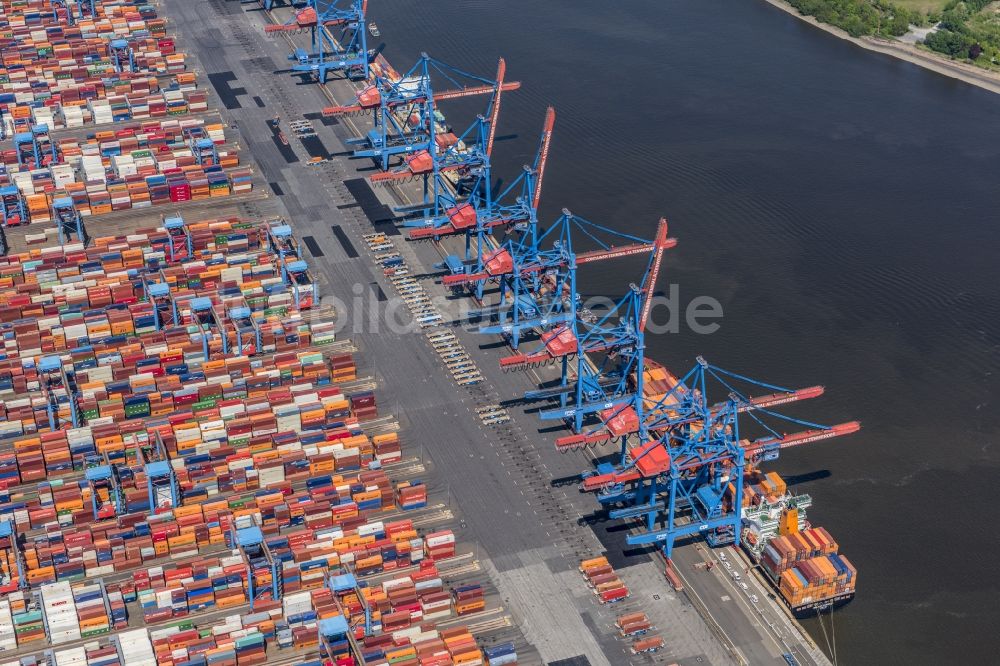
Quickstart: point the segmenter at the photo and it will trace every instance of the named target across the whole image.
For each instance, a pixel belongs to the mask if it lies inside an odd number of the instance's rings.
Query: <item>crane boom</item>
[[[744,440],[740,443],[744,450],[751,455],[771,447],[786,448],[854,433],[860,430],[861,426],[860,422],[854,421],[836,425],[829,428],[813,429],[781,437],[768,437],[752,441]],[[644,474],[632,467],[620,472],[593,475],[585,479],[583,483],[583,489],[587,491],[595,491],[610,485],[640,480]],[[676,464],[676,470],[680,472],[694,469],[705,463],[699,459],[694,459]]]
[[[392,182],[403,182],[431,171],[430,169],[414,169],[407,164],[406,170],[380,172],[369,177],[369,182],[374,185]],[[438,167],[438,172],[442,173],[461,169],[465,165],[452,165]]]
[[[742,441],[741,445],[748,453],[753,454],[772,447],[783,449],[832,438],[855,433],[861,429],[861,423],[856,421],[842,423],[825,429],[814,429],[803,431],[789,435],[785,435],[780,438],[772,436],[752,441]]]
[[[606,249],[583,252],[576,255],[576,261],[577,265],[586,264],[591,262],[649,253],[658,249],[662,250],[672,248],[677,245],[677,239],[668,238],[661,244],[658,242],[626,245]]]
[[[654,243],[656,248],[652,269],[647,277],[647,284],[643,285],[644,295],[641,315],[639,321],[640,331],[644,331],[652,306],[652,299],[662,262],[663,253],[666,248],[676,246],[676,240],[671,244],[667,236],[668,226],[665,218],[661,218]]]
[[[547,161],[555,119],[555,108],[550,105],[547,109],[540,147],[538,164],[536,168],[536,172],[532,204],[532,208],[537,211],[540,199],[545,168]]]
[[[431,98],[434,103],[442,101],[466,97],[493,93],[498,90],[497,86],[491,85],[482,85],[440,92],[432,94]],[[368,100],[363,103],[354,105],[325,107],[322,111],[322,115],[327,117],[336,115],[362,112],[378,106],[380,102],[380,97],[373,97],[374,103]],[[504,82],[498,89],[507,92],[514,91],[521,87],[521,82]],[[394,106],[405,104],[422,102],[426,100],[426,96],[420,95],[389,105]]]
[[[496,131],[496,127],[500,110],[501,102],[501,95],[503,91],[503,85],[506,69],[505,60],[501,57],[498,62],[498,66],[496,80],[496,90],[493,107],[489,124],[488,136],[485,149],[487,157],[491,156]]]
[[[813,386],[792,391],[774,393],[755,398],[751,398],[749,402],[740,404],[735,410],[739,413],[745,413],[759,409],[766,409],[789,403],[820,397],[825,391],[824,386]],[[555,443],[557,450],[563,452],[570,451],[607,442],[612,437],[603,425],[601,429],[595,432],[576,434],[558,438]],[[719,403],[712,407],[711,415],[716,416],[726,407],[726,403]],[[508,361],[507,366],[514,363],[505,359],[501,359],[501,367],[505,366],[504,362]],[[538,362],[537,358],[525,359],[529,362]],[[635,430],[623,434],[634,434]],[[678,421],[671,424],[677,425]],[[667,412],[670,408],[664,408]],[[653,426],[653,430],[659,429]]]
[[[320,22],[316,10],[310,6],[303,9],[297,12],[293,20],[294,22],[283,24],[270,24],[265,26],[264,30],[266,34],[281,32],[295,32],[316,27]],[[322,21],[323,27],[342,25],[347,23],[349,19],[343,18],[335,18]]]

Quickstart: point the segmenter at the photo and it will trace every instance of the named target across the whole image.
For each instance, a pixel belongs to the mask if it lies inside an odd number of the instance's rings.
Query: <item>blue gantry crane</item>
[[[363,593],[365,584],[358,581],[354,573],[349,571],[338,574],[329,571],[325,579],[325,587],[331,591],[338,610],[340,614],[320,620],[318,624],[320,649],[325,657],[332,660],[337,660],[341,657],[348,656],[360,661],[363,657],[364,652],[357,639],[373,636],[376,630],[372,610]],[[361,622],[352,627],[351,618],[355,615],[345,602],[345,597],[355,594],[361,613]]]
[[[197,164],[206,166],[219,164],[219,157],[217,148],[213,140],[207,137],[189,136],[188,141],[188,145]]]
[[[292,234],[291,227],[283,221],[278,220],[270,222],[266,230],[268,242],[272,252],[276,254],[284,287],[291,291],[296,309],[308,309],[318,302],[319,297],[318,286],[310,274],[307,263],[303,257],[300,247]]]
[[[493,91],[484,113],[477,116],[465,131],[457,135],[442,124],[443,115],[433,107],[433,94],[428,100],[433,112],[423,116],[428,120],[427,131],[429,139],[426,147],[407,156],[399,167],[371,176],[369,181],[374,185],[412,181],[422,177],[424,184],[423,203],[408,207],[404,212],[420,212],[427,216],[437,216],[458,205],[456,194],[466,190],[486,198],[488,204],[492,194],[490,163],[504,88],[505,61],[500,58]],[[445,173],[458,176],[456,184],[443,182]],[[419,220],[416,225],[423,226]]]
[[[180,493],[159,432],[153,432],[148,442],[134,447],[87,456],[85,475],[80,487],[88,487],[91,492],[91,508],[94,520],[106,520],[137,511],[154,511],[179,506]],[[123,488],[133,486],[139,473],[147,477],[146,486],[147,490],[146,505],[136,497],[130,505]]]
[[[177,303],[172,294],[169,284],[154,280],[154,275],[147,274],[143,278],[143,288],[147,299],[152,306],[155,330],[160,331],[164,329],[180,325],[179,309]]]
[[[41,384],[45,394],[47,415],[50,429],[55,430],[67,427],[78,428],[81,424],[81,416],[77,399],[77,388],[73,371],[68,370],[58,355],[46,355],[39,359],[37,367]]]
[[[296,48],[289,58],[293,63],[292,72],[311,75],[324,84],[331,72],[341,72],[353,80],[368,80],[370,62],[373,56],[368,50],[366,20],[367,0],[309,0],[288,23],[265,26],[266,33],[310,31],[310,49]],[[334,28],[341,28],[336,36],[329,31]]]
[[[53,17],[58,19],[58,7],[65,8],[66,18],[68,25],[75,25],[76,21],[86,18],[87,16],[96,17],[96,5],[99,0],[52,0],[53,12]],[[85,14],[84,9],[88,10],[89,14]]]
[[[652,415],[645,420],[646,430],[657,429],[659,416],[669,412],[669,408],[675,397],[671,391],[678,383],[678,379],[658,363],[645,359],[642,377],[637,372],[630,378],[636,387],[633,400],[606,413],[594,423],[586,423],[580,432],[556,439],[556,450],[569,451],[605,444],[612,441],[621,443],[621,461],[625,462],[631,438],[637,436],[640,431],[639,413],[644,411]],[[800,389],[788,389],[776,387],[773,393],[758,394],[739,406],[740,412],[769,408],[818,397],[824,393],[824,386],[811,386]],[[647,369],[655,373],[659,387],[648,386],[645,379]],[[712,409],[717,412],[726,407],[725,403],[717,403]],[[650,399],[643,395],[647,388],[654,398]]]
[[[350,142],[358,147],[353,154],[355,158],[370,158],[385,172],[395,157],[417,158],[408,162],[408,170],[398,174],[405,178],[430,173],[433,169],[432,151],[437,150],[436,127],[444,122],[444,117],[436,109],[436,104],[442,101],[477,95],[490,95],[491,99],[486,116],[492,117],[493,101],[500,92],[515,90],[520,87],[520,82],[504,82],[505,62],[499,59],[497,80],[490,80],[452,67],[423,53],[418,61],[402,76],[394,72],[384,71],[374,77],[373,83],[358,93],[355,105],[323,108],[323,116],[373,114],[373,127],[364,138]],[[454,88],[434,91],[438,84]],[[487,153],[493,139],[487,138]]]
[[[260,316],[252,311],[249,307],[240,306],[227,309],[228,320],[232,323],[236,336],[236,354],[246,356],[251,356],[261,352],[263,346],[260,322]]]
[[[858,432],[860,424],[853,421],[830,427],[796,419],[755,404],[742,384],[787,395],[795,392],[714,367],[699,356],[696,365],[653,404],[636,400],[638,433],[624,460],[620,464],[600,463],[594,473],[585,474],[583,489],[595,492],[611,519],[641,519],[643,532],[625,536],[629,545],[660,545],[668,559],[677,540],[702,535],[711,546],[738,543],[740,536],[743,478],[746,465],[776,457],[781,449]],[[803,426],[808,429],[792,434],[781,433],[767,420]],[[755,440],[744,437],[743,426],[757,427],[766,435]],[[725,397],[721,402],[712,402],[711,394],[720,388]]]
[[[217,337],[220,339],[223,355],[229,355],[229,343],[228,338],[216,312],[211,297],[195,297],[187,300],[186,305],[190,312],[192,323],[197,329],[200,334],[202,342],[204,359],[210,359],[210,341]]]
[[[280,560],[272,553],[260,527],[252,524],[248,526],[238,527],[234,525],[231,541],[238,548],[246,565],[248,593],[251,610],[255,608],[256,604],[264,600],[281,601],[283,591]]]
[[[182,217],[176,216],[163,219],[163,227],[167,235],[167,239],[163,250],[168,257],[171,263],[178,262],[193,255],[193,240],[187,229],[184,221]]]
[[[0,549],[6,550],[10,553],[0,565],[0,594],[8,594],[19,589],[27,589],[29,584],[25,571],[24,557],[19,540],[19,536],[13,518],[5,518],[0,521]]]
[[[294,304],[297,309],[303,310],[312,308],[319,300],[318,286],[308,269],[308,263],[304,260],[291,260],[287,258],[281,260],[281,274],[284,286],[291,290]]]
[[[486,270],[487,255],[497,244],[492,235],[499,229],[518,238],[537,236],[538,209],[543,179],[555,118],[555,110],[548,107],[538,150],[533,164],[524,166],[523,171],[495,196],[489,183],[490,171],[480,171],[487,179],[479,175],[471,187],[464,190],[455,187],[453,201],[445,199],[436,214],[417,220],[406,220],[403,226],[410,227],[409,238],[415,240],[432,238],[461,233],[465,234],[464,257],[449,255],[439,267],[446,268],[452,276],[467,273],[481,273]],[[481,299],[483,283],[477,283],[476,294]],[[452,288],[461,289],[461,284],[454,284]]]
[[[501,359],[501,367],[510,370],[557,362],[561,365],[560,381],[557,386],[527,392],[524,397],[530,401],[559,399],[559,407],[540,411],[541,418],[547,420],[568,420],[578,433],[587,418],[594,414],[609,418],[619,406],[634,400],[637,392],[628,382],[636,367],[643,367],[644,336],[664,251],[676,246],[676,240],[668,237],[668,226],[665,219],[660,219],[654,240],[617,247],[608,247],[574,256],[573,266],[595,260],[649,253],[649,260],[640,285],[631,284],[627,293],[598,318],[591,313],[586,318],[575,313],[565,326],[542,334],[541,342],[534,350]],[[570,362],[575,359],[575,373],[570,375]],[[614,423],[619,424],[622,418],[615,418]]]
[[[128,40],[124,39],[114,39],[108,42],[108,56],[114,67],[116,72],[120,73],[131,72],[136,72],[137,70],[134,50]]]
[[[4,227],[14,227],[28,224],[30,220],[26,203],[23,196],[16,186],[12,185],[0,187],[0,212],[2,212],[2,221]]]
[[[538,150],[533,165],[525,165],[520,174],[495,196],[477,180],[472,186],[460,188],[468,194],[464,200],[456,199],[455,205],[445,209],[443,213],[418,220],[406,220],[403,226],[410,228],[409,239],[414,240],[434,238],[461,233],[467,233],[465,262],[471,260],[470,246],[472,237],[479,237],[478,248],[483,249],[483,235],[499,228],[522,231],[537,225],[537,211],[542,189],[542,184],[555,118],[555,109],[548,107]]]
[[[581,266],[593,262],[660,251],[676,244],[675,240],[666,238],[666,224],[663,220],[657,237],[651,241],[612,230],[584,219],[564,209],[559,219],[547,229],[539,233],[536,227],[530,227],[518,238],[509,238],[483,257],[482,268],[478,266],[467,272],[444,276],[441,281],[447,286],[472,285],[481,301],[486,283],[497,282],[499,286],[499,304],[476,314],[497,319],[496,323],[480,327],[478,332],[505,335],[516,350],[525,332],[538,328],[546,329],[577,320],[576,270]],[[577,253],[573,246],[573,234],[580,234],[596,245],[597,249]],[[518,362],[507,362],[506,367],[516,367]],[[563,341],[567,337],[560,332],[557,336]]]
[[[117,467],[109,464],[87,468],[85,472],[85,480],[90,488],[92,509],[94,520],[102,520],[125,514],[126,510],[124,496],[121,490]]]
[[[282,220],[272,220],[268,225],[266,231],[268,243],[272,253],[276,254],[281,261],[288,259],[297,259],[301,258],[301,254],[299,246],[292,233],[291,226]]]
[[[348,617],[353,614],[344,606],[344,597],[349,594],[354,594],[361,609],[361,622],[359,626],[363,631],[363,636],[368,637],[374,635],[373,616],[372,610],[363,592],[364,584],[358,581],[354,573],[335,574],[331,572],[326,578],[326,585],[333,593],[337,605],[343,616]]]
[[[157,460],[144,464],[144,470],[147,481],[147,489],[149,505],[149,510],[153,512],[164,509],[180,507],[180,494],[175,474],[169,460]]]
[[[337,660],[344,657],[364,654],[357,645],[351,632],[347,618],[341,614],[320,619],[317,624],[320,651],[322,655],[332,663],[341,663]]]
[[[59,242],[64,245],[69,242],[75,237],[77,241],[85,244],[88,240],[82,218],[71,197],[65,196],[54,199],[51,206],[53,219],[58,229]]]
[[[50,138],[48,125],[43,123],[39,125],[33,125],[29,132],[19,132],[14,135],[14,146],[19,167],[26,167],[30,169],[37,169],[42,168],[55,161],[57,156],[55,144]]]

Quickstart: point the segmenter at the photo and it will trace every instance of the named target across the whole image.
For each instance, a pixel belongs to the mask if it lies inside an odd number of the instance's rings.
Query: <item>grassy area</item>
[[[924,14],[931,12],[940,12],[950,0],[894,0],[892,3],[906,9]]]

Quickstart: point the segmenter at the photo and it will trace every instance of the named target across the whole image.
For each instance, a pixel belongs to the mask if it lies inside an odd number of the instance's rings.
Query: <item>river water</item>
[[[716,298],[725,310],[720,329],[710,336],[681,332],[647,337],[648,352],[676,371],[686,372],[700,353],[720,366],[786,386],[826,385],[826,396],[786,411],[817,422],[863,421],[862,434],[790,450],[771,466],[814,497],[810,520],[828,529],[860,571],[857,599],[833,617],[837,657],[846,664],[996,663],[1000,619],[997,500],[1000,375],[1000,218],[1000,97],[839,40],[757,0],[532,0],[380,0],[369,7],[396,67],[406,67],[423,51],[466,70],[490,75],[500,54],[523,89],[505,96],[493,173],[514,175],[533,155],[546,104],[559,111],[543,198],[543,219],[553,220],[564,206],[593,221],[646,236],[664,214],[680,244],[667,258],[659,287],[677,283],[682,306],[700,294]],[[581,279],[585,292],[618,296],[642,271],[641,261],[594,265]],[[817,622],[806,625],[822,646],[826,641]]]

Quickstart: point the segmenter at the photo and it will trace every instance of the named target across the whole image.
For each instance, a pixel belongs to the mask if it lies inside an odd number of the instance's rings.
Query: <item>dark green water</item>
[[[756,0],[632,0],[623,3],[591,0],[379,0],[370,4],[393,64],[405,68],[421,51],[472,72],[491,73],[500,54],[524,88],[506,97],[498,134],[513,137],[496,144],[495,174],[513,173],[532,156],[546,104],[559,111],[543,199],[543,218],[553,219],[562,207],[620,229],[650,235],[659,215],[667,215],[680,246],[669,255],[660,284],[679,283],[682,303],[701,294],[719,299],[725,311],[721,329],[713,335],[676,334],[647,338],[648,352],[680,372],[700,353],[721,366],[787,386],[826,384],[827,396],[788,411],[798,416],[826,423],[860,419],[865,431],[850,438],[822,442],[786,453],[772,467],[787,476],[829,471],[795,488],[815,497],[810,519],[831,531],[860,571],[858,598],[834,617],[839,662],[853,664],[995,663],[1000,646],[997,560],[1000,544],[994,483],[1000,478],[998,397],[1000,393],[1000,229],[1000,97],[842,42]],[[624,262],[590,271],[581,280],[590,293],[620,294],[642,267]],[[818,624],[808,627],[823,644]]]

